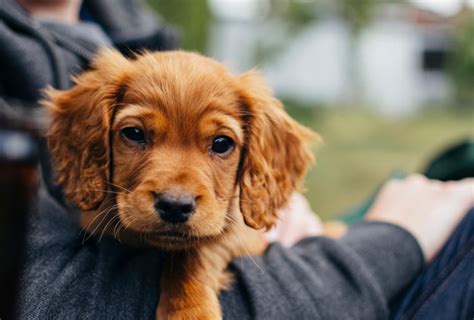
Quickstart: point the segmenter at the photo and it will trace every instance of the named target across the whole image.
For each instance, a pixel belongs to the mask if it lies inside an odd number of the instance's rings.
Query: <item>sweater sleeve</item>
[[[366,222],[351,227],[345,237],[337,240],[320,237],[306,238],[290,249],[272,243],[262,257],[241,257],[232,262],[230,267],[236,276],[232,287],[220,295],[225,319],[385,319],[388,315],[388,303],[419,271],[423,263],[422,253],[415,239],[405,230],[391,224]],[[77,215],[64,209],[43,190],[40,194],[38,208],[30,222],[30,233],[22,279],[20,302],[20,319],[64,318],[71,319],[153,319],[159,296],[159,282],[161,253],[154,248],[130,248],[107,236],[88,239],[80,230],[77,223]]]
[[[302,240],[292,248],[286,249],[278,244],[272,244],[263,257],[240,258],[232,263],[231,268],[236,275],[236,280],[230,290],[221,295],[225,319],[388,319],[388,305],[391,299],[410,282],[423,266],[423,256],[418,243],[412,235],[398,226],[379,222],[363,222],[350,227],[348,232],[343,238],[336,240],[323,237],[315,237]]]

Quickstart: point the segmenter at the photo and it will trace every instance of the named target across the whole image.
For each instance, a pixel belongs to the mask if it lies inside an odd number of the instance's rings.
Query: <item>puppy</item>
[[[261,254],[265,245],[259,229],[269,229],[275,222],[280,208],[284,207],[300,184],[313,157],[309,145],[316,135],[290,118],[256,71],[251,71],[241,75],[232,75],[222,64],[197,54],[178,51],[170,52],[144,53],[131,60],[112,50],[99,52],[90,70],[75,78],[75,87],[66,91],[48,90],[45,104],[51,112],[52,123],[47,138],[58,181],[63,187],[66,199],[81,211],[81,226],[91,234],[109,233],[122,240],[136,244],[156,246],[170,252],[164,262],[161,279],[161,295],[156,314],[158,319],[222,319],[218,295],[232,279],[225,267],[236,256]]]

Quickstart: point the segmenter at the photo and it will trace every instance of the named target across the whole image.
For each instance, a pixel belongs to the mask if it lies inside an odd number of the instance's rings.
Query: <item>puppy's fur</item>
[[[81,225],[89,233],[109,233],[127,241],[156,246],[171,251],[165,261],[161,279],[161,295],[156,316],[161,319],[218,319],[222,317],[217,294],[229,283],[230,277],[225,270],[229,261],[239,255],[258,254],[266,248],[258,229],[271,227],[277,219],[278,209],[286,205],[292,192],[299,186],[313,157],[308,144],[317,136],[290,118],[255,70],[235,77],[223,65],[197,54],[184,52],[144,53],[130,61],[111,49],[100,53],[92,64],[92,69],[77,77],[73,88],[67,91],[47,91],[48,100],[44,102],[51,112],[52,124],[48,134],[48,140],[59,183],[63,186],[66,199],[82,211]],[[176,195],[192,195],[197,207],[185,223],[169,223],[160,218],[156,208],[156,196],[165,193]],[[212,150],[213,140],[219,136],[227,136],[235,142],[229,154],[218,154]],[[145,142],[138,143],[125,137],[122,130],[133,127],[144,131]]]

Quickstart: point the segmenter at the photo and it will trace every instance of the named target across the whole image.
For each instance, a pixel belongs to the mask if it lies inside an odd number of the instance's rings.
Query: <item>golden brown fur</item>
[[[311,131],[299,125],[287,115],[279,101],[274,98],[258,73],[253,71],[235,77],[219,63],[196,54],[183,52],[145,53],[129,61],[114,50],[100,52],[91,69],[75,79],[76,85],[68,91],[49,91],[47,105],[51,111],[52,121],[48,139],[59,182],[63,185],[66,198],[82,211],[82,227],[92,233],[107,232],[127,241],[150,244],[171,251],[163,269],[161,294],[157,315],[160,319],[221,319],[218,293],[231,280],[225,270],[229,261],[239,255],[260,254],[265,247],[258,229],[271,227],[277,219],[277,210],[287,204],[291,194],[300,184],[313,157],[308,145],[315,136]],[[155,196],[164,192],[192,194],[196,201],[196,211],[186,223],[172,224],[161,220],[154,207]],[[220,135],[229,136],[236,144],[228,155],[222,156],[210,151],[211,140]],[[146,143],[138,144],[123,137],[123,128],[137,127],[145,132]]]

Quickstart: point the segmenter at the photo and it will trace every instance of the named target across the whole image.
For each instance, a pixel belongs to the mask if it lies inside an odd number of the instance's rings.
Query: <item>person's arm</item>
[[[256,319],[387,319],[389,301],[416,275],[423,265],[423,255],[415,238],[405,230],[395,225],[378,222],[362,222],[349,228],[345,236],[336,240],[323,237],[316,237],[304,239],[288,250],[277,244],[271,245],[263,257],[244,258],[236,259],[231,268],[237,275],[237,280],[229,292],[223,292],[221,300],[223,306],[225,318]]]
[[[238,258],[230,266],[237,276],[231,290],[221,294],[224,315],[229,319],[342,319],[382,319],[387,317],[387,304],[416,274],[423,265],[423,253],[415,238],[406,230],[393,224],[373,221],[351,226],[346,235],[337,240],[320,237],[306,238],[288,250],[277,244],[271,245],[262,257]],[[84,235],[74,220],[75,214],[64,209],[42,191],[38,211],[33,217],[26,266],[23,276],[23,286],[21,304],[21,319],[52,318],[114,319],[119,318],[152,319],[159,299],[159,285],[160,253],[155,249],[131,249],[108,237],[94,237],[83,244]],[[417,201],[411,216],[405,214],[405,219],[428,214],[421,206],[424,202]],[[432,223],[439,223],[434,217]]]
[[[350,227],[346,235],[338,240],[317,237],[305,239],[289,250],[277,245],[272,245],[263,257],[237,259],[231,267],[239,277],[231,291],[222,295],[224,311],[228,318],[255,319],[315,318],[328,319],[382,319],[388,316],[388,304],[411,280],[426,261],[431,261],[470,207],[474,206],[474,183],[472,179],[456,182],[443,183],[415,175],[403,181],[392,181],[385,185],[368,215],[368,222],[363,222]],[[289,236],[293,240],[297,229]]]
[[[457,182],[443,182],[429,179],[420,175],[413,175],[404,180],[392,180],[385,185],[367,214],[367,220],[383,221],[401,226],[413,234],[420,244],[426,261],[430,262],[439,251],[467,212],[474,204],[474,179],[470,178]]]
[[[350,318],[378,319],[386,316],[388,299],[417,273],[422,264],[422,255],[417,243],[412,236],[402,229],[389,224],[370,222],[351,227],[346,235],[339,240],[317,237],[304,239],[291,248],[284,248],[279,244],[271,244],[263,257],[246,257],[237,259],[230,265],[236,276],[235,281],[230,291],[222,293],[222,303],[226,319],[339,319],[350,314]],[[21,305],[21,319],[52,317],[57,318],[113,319],[118,318],[152,319],[159,297],[160,253],[155,249],[150,248],[140,249],[127,247],[108,236],[87,238],[77,225],[77,213],[65,209],[42,190],[40,194],[39,209],[32,217],[26,269],[23,274]]]

